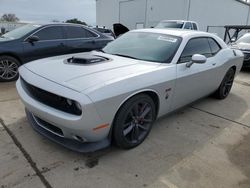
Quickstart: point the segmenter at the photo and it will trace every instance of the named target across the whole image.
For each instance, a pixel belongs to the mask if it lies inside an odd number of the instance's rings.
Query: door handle
[[[217,65],[215,64],[217,63],[212,63],[213,66]]]

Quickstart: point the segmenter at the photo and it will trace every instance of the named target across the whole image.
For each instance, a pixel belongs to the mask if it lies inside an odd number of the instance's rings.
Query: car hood
[[[129,29],[125,26],[119,23],[115,23],[114,25],[113,23],[113,29],[116,37],[117,37],[129,31]]]
[[[237,43],[236,46],[241,50],[243,50],[250,51],[250,44],[249,43],[245,43],[241,42],[239,43]]]
[[[0,37],[0,44],[3,43],[10,42],[16,39],[8,38],[4,38]]]
[[[24,65],[27,69],[36,74],[42,77],[79,92],[83,91],[92,87],[96,87],[105,85],[105,82],[113,80],[119,80],[130,75],[143,73],[143,72],[151,70],[159,66],[159,63],[154,63],[142,61],[116,56],[106,54],[98,52],[91,52],[87,53],[75,54],[53,57],[34,61],[30,63]],[[91,57],[97,57],[104,60],[103,61],[86,64],[79,64],[79,62],[75,62],[67,61],[68,59],[72,59],[72,57],[87,60],[91,59]]]

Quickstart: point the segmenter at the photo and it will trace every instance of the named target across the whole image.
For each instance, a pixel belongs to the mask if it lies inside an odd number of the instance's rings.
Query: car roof
[[[51,26],[56,25],[54,26],[61,25],[72,25],[75,26],[73,25],[78,26],[76,25],[81,26],[88,27],[86,25],[71,23],[61,23],[47,22],[36,22],[34,23],[29,23],[30,25],[34,25],[47,26]]]
[[[197,23],[195,21],[185,20],[163,20],[159,22],[186,22]]]
[[[221,38],[214,34],[206,32],[194,30],[178,29],[174,28],[162,29],[151,28],[149,29],[143,29],[133,30],[129,32],[137,32],[154,33],[163,34],[175,36],[180,37],[184,39],[189,39],[195,37],[211,37],[217,41],[223,48],[227,48],[227,46],[223,40]]]
[[[133,32],[142,32],[155,33],[171,35],[180,37],[195,36],[199,35],[204,36],[214,36],[213,34],[201,31],[191,30],[180,29],[172,28],[164,29],[166,28],[162,29],[155,28],[151,28],[149,29],[141,29],[131,31]]]

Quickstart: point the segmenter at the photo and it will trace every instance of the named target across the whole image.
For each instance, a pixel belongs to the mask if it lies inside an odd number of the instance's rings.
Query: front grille
[[[29,94],[32,97],[38,101],[46,105],[54,108],[61,111],[75,115],[81,115],[82,113],[83,112],[79,109],[77,107],[74,101],[72,102],[74,103],[70,104],[68,103],[66,98],[49,92],[34,86],[28,83],[22,78],[21,79],[22,85],[23,85],[25,89]]]
[[[43,128],[57,135],[62,137],[64,136],[62,130],[59,128],[39,118],[35,116],[34,117],[34,118],[38,125]]]

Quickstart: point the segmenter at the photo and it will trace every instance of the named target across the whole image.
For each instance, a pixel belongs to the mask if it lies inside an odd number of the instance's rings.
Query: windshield
[[[14,39],[18,39],[24,36],[35,29],[41,26],[39,25],[28,24],[28,25],[23,26],[13,30],[1,36],[1,37],[6,38]]]
[[[250,43],[250,34],[246,34],[244,35],[235,42],[237,43]]]
[[[136,59],[147,61],[159,62],[164,63],[162,62],[170,63],[176,52],[181,42],[181,38],[179,37],[168,35],[155,33],[137,32],[128,32],[109,44],[103,48],[103,52],[106,53]]]
[[[161,22],[154,28],[182,28],[184,23],[182,22]]]

